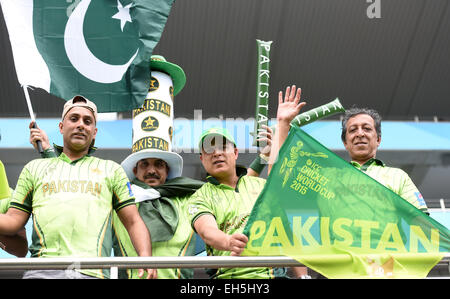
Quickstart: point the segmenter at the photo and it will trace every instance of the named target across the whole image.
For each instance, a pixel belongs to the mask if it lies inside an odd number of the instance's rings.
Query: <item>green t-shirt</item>
[[[190,225],[190,220],[188,216],[187,210],[190,200],[190,196],[186,196],[182,197],[171,197],[170,200],[175,207],[178,215],[178,225],[172,238],[168,241],[152,242],[152,256],[190,256],[194,255],[195,247],[195,234]],[[114,213],[113,224],[119,247],[120,252],[115,252],[115,255],[128,256],[139,256],[133,246],[127,231],[119,219],[116,213]],[[174,269],[162,268],[157,269],[158,278],[163,279],[186,279],[193,278],[193,269],[183,268]],[[138,278],[138,269],[127,269],[128,278],[134,279]]]
[[[214,216],[220,230],[230,235],[236,233],[242,233],[251,211],[257,199],[265,184],[265,180],[261,178],[241,174],[235,189],[227,185],[221,184],[212,177],[208,177],[208,183],[204,184],[197,192],[192,195],[189,211],[192,227],[194,227],[194,222],[201,216],[205,214],[210,214]],[[252,278],[259,279],[280,277],[285,275],[285,268],[220,268],[211,276],[214,278],[235,279],[241,279]],[[231,251],[220,251],[210,246],[206,245],[207,254],[214,256],[229,256]]]
[[[387,167],[383,161],[372,158],[363,165],[361,166],[359,163],[352,161],[351,164],[397,194],[417,208],[424,212],[427,212],[427,207],[424,199],[420,192],[406,172],[398,168]]]
[[[110,256],[112,248],[112,212],[134,203],[134,199],[127,176],[120,165],[113,161],[96,158],[87,155],[72,162],[63,152],[59,157],[34,160],[26,164],[19,177],[10,207],[19,209],[33,215],[33,222],[32,243],[30,247],[31,257],[95,257]],[[101,278],[109,276],[109,270],[79,270],[85,274]]]

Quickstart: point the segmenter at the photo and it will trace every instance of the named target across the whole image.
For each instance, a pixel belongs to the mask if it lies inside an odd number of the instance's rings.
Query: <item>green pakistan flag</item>
[[[150,60],[153,50],[159,41],[174,0],[22,0],[18,1],[0,0],[11,41],[19,84],[40,87],[57,96],[67,100],[78,94],[85,96],[97,104],[99,112],[128,111],[142,106],[148,92],[151,75]]]
[[[333,153],[300,129],[294,126],[282,147],[277,161],[274,165],[264,188],[256,202],[244,231],[250,238],[243,255],[282,256],[289,256],[329,278],[424,278],[450,249],[450,231],[445,227],[390,190]]]

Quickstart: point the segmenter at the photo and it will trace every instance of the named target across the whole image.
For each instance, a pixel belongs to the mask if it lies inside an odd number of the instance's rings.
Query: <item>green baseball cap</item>
[[[235,141],[233,137],[229,132],[227,129],[220,127],[213,127],[204,131],[201,135],[199,140],[199,144],[198,144],[200,152],[202,151],[202,147],[204,139],[208,136],[213,135],[217,136],[221,136],[225,138],[236,146],[237,146]]]

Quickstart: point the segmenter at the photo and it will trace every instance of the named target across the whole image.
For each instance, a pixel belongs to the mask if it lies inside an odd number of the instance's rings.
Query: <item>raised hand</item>
[[[298,90],[294,84],[292,87],[287,86],[284,97],[282,91],[279,92],[278,100],[277,121],[280,122],[286,122],[290,123],[299,113],[301,109],[307,102],[300,102],[301,96],[301,90],[299,87]]]

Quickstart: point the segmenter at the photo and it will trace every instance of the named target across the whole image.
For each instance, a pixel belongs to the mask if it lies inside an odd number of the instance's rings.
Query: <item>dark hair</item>
[[[375,128],[378,137],[381,137],[381,117],[377,111],[373,109],[365,108],[358,108],[354,107],[346,111],[342,120],[342,125],[341,138],[344,143],[346,138],[347,123],[349,119],[357,115],[364,114],[369,115],[374,120]]]

